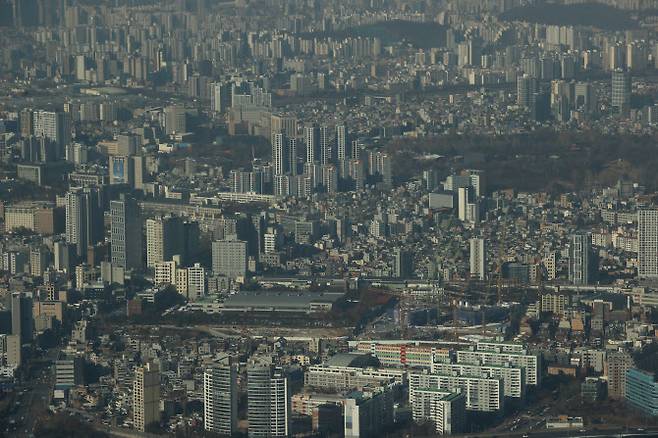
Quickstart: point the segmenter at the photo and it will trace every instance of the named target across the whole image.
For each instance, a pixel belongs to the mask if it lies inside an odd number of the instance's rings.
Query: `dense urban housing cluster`
[[[658,0],[0,0],[0,436],[204,436],[377,438],[447,435],[490,436],[658,436],[658,153]]]

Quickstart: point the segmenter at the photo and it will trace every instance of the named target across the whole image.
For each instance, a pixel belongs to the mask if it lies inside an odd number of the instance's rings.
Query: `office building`
[[[481,238],[470,238],[470,256],[469,260],[470,264],[470,276],[479,280],[486,280],[486,251],[485,240]]]
[[[253,358],[247,366],[247,380],[248,432],[249,438],[272,437],[287,437],[290,433],[290,399],[288,385],[288,380],[283,371],[274,367],[271,358]]]
[[[455,393],[429,388],[425,388],[416,390],[412,411],[413,418],[415,422],[419,423],[430,420],[434,423],[436,433],[439,435],[448,435],[463,432],[466,418],[466,399],[463,393]]]
[[[593,403],[605,399],[607,395],[607,382],[603,379],[599,377],[586,377],[584,382],[581,385],[581,396],[583,400]],[[628,386],[628,379],[627,384]]]
[[[159,423],[160,419],[160,373],[157,365],[148,362],[146,365],[139,367],[135,370],[135,376],[133,384],[133,422],[135,429],[142,432],[146,432],[150,427]]]
[[[411,252],[405,251],[400,249],[396,249],[394,255],[394,277],[398,278],[403,279],[411,278],[413,274],[413,256]]]
[[[631,75],[627,72],[619,69],[612,72],[611,89],[611,105],[621,114],[626,114],[630,111],[631,91],[632,90],[631,83]]]
[[[626,372],[625,381],[625,401],[631,406],[639,410],[643,413],[649,416],[654,417],[658,416],[658,384],[654,373],[645,371],[635,368],[631,368]]]
[[[84,384],[83,374],[84,360],[82,357],[68,357],[64,356],[55,361],[55,389],[69,389],[75,386]]]
[[[586,114],[595,114],[598,110],[598,102],[596,93],[591,83],[583,82],[577,82],[574,89],[575,95],[575,99],[574,106],[576,110],[584,112]]]
[[[66,206],[66,241],[70,244],[74,245],[76,254],[79,258],[86,257],[89,246],[92,246],[99,242],[103,239],[103,219],[102,210],[99,199],[99,194],[97,190],[93,188],[76,188],[66,193],[65,200]]]
[[[30,343],[33,339],[34,326],[33,315],[33,302],[32,298],[22,293],[18,292],[11,295],[12,334],[18,336],[21,344]]]
[[[241,277],[245,277],[247,272],[247,242],[239,240],[224,240],[220,241],[216,241],[212,243],[212,259],[213,273],[215,274],[233,278]]]
[[[531,109],[535,106],[538,90],[539,92],[537,79],[527,74],[517,77],[517,105],[524,108]]]
[[[186,111],[184,107],[175,105],[165,107],[164,112],[165,131],[167,135],[176,134],[187,133],[187,128]]]
[[[640,209],[638,212],[638,276],[641,278],[658,278],[658,209],[652,208],[650,209]]]
[[[110,231],[111,259],[113,266],[121,267],[127,269],[141,270],[144,266],[143,255],[143,237],[142,223],[140,211],[136,201],[132,198],[127,196],[123,196],[118,200],[114,200],[110,202],[110,214],[111,220]]]
[[[124,184],[134,188],[135,182],[135,161],[132,156],[114,155],[109,156],[109,168],[110,178],[109,180],[110,184]]]
[[[116,150],[109,155],[126,156],[130,156],[134,155],[139,152],[141,145],[141,138],[139,135],[127,133],[117,135],[116,146]]]
[[[238,393],[236,369],[237,365],[232,357],[225,356],[219,359],[217,365],[207,369],[204,374],[204,426],[205,430],[222,435],[231,436],[236,432],[237,428],[238,409],[237,402]]]

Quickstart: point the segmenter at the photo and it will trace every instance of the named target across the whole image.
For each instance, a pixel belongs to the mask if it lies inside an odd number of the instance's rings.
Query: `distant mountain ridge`
[[[507,21],[524,21],[536,23],[557,25],[586,26],[594,27],[605,30],[624,30],[637,28],[639,24],[629,11],[618,9],[614,7],[598,3],[585,3],[572,5],[545,4],[515,8],[501,14],[500,19]]]

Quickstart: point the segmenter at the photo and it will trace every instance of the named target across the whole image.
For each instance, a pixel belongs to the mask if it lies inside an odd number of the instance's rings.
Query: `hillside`
[[[589,3],[590,4],[567,5],[545,4],[514,8],[500,15],[501,19],[507,21],[524,21],[544,24],[580,26],[589,26],[607,30],[623,30],[635,28],[639,25],[628,11],[624,11],[616,8],[601,4]]]

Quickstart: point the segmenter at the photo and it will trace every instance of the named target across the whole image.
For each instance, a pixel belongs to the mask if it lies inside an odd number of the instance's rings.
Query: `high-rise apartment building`
[[[470,241],[470,256],[469,260],[470,264],[470,274],[471,278],[476,278],[480,280],[486,280],[486,249],[485,240],[481,238],[472,238]]]
[[[524,370],[526,384],[532,386],[539,385],[541,380],[541,365],[540,356],[520,352],[504,351],[501,347],[484,350],[479,350],[475,351],[469,350],[461,350],[457,351],[457,363],[498,366],[508,366],[519,367]]]
[[[504,387],[504,396],[510,398],[524,399],[526,393],[525,374],[523,368],[512,366],[496,366],[458,363],[436,362],[430,366],[431,373],[453,375],[479,377],[486,377],[502,379]]]
[[[211,91],[210,95],[211,99],[211,110],[216,113],[225,113],[229,109],[231,105],[232,95],[232,83],[212,83],[211,86]]]
[[[8,367],[19,368],[22,364],[22,345],[19,335],[10,335],[0,334],[0,355],[4,355],[4,362]]]
[[[344,420],[344,438],[371,437],[382,436],[387,429],[393,422],[393,395],[390,387],[381,387],[370,390],[352,392],[343,400]]]
[[[231,436],[236,432],[238,415],[237,398],[238,394],[236,370],[237,365],[232,357],[226,356],[221,358],[216,365],[206,370],[204,374],[204,429],[222,435]]]
[[[272,162],[274,175],[282,175],[287,173],[289,169],[290,156],[289,151],[289,140],[284,133],[277,133],[272,135]]]
[[[606,375],[608,379],[608,397],[615,399],[621,399],[625,397],[626,393],[626,375],[629,370],[634,367],[634,362],[632,356],[625,351],[613,351],[607,353],[604,369],[604,375]]]
[[[320,143],[319,147],[320,151],[320,164],[325,165],[334,163],[334,150],[333,139],[330,128],[326,126],[319,127],[319,139]]]
[[[466,409],[473,411],[488,412],[497,412],[504,408],[504,384],[502,379],[490,377],[482,377],[462,376],[450,374],[431,374],[424,372],[413,372],[408,375],[409,383],[409,400],[412,405],[415,403],[416,393],[417,390],[423,390],[428,388],[451,392],[456,390],[460,390],[466,395]]]
[[[350,150],[351,144],[349,140],[349,136],[348,129],[346,125],[337,125],[336,128],[336,138],[337,154],[337,158],[339,161],[344,160],[351,158],[351,152]]]
[[[287,138],[295,138],[297,134],[297,118],[293,116],[276,114],[272,114],[270,122],[271,122],[271,135],[272,139],[275,134],[283,133]]]
[[[462,432],[465,425],[466,413],[464,393],[452,392],[429,388],[416,390],[412,411],[414,421],[419,423],[430,420],[434,423],[435,430],[438,435],[448,435]]]
[[[457,190],[457,196],[458,218],[462,221],[467,221],[468,206],[470,203],[470,187],[458,187]]]
[[[186,268],[187,284],[187,298],[193,301],[204,297],[206,293],[206,281],[205,268],[196,262],[193,266]]]
[[[223,240],[221,241],[216,241],[212,243],[212,259],[213,273],[233,278],[238,277],[244,277],[247,272],[247,242],[239,240]]]
[[[152,268],[158,262],[167,261],[171,260],[174,255],[179,255],[184,256],[185,248],[185,239],[184,226],[181,218],[174,216],[163,217],[146,220],[146,231],[147,267]]]
[[[593,269],[594,254],[592,252],[591,234],[587,233],[572,234],[570,239],[569,256],[569,279],[572,284],[579,285],[585,285],[590,283],[595,276]]]
[[[485,195],[487,191],[485,172],[483,170],[473,169],[469,169],[465,171],[469,179],[469,183],[475,197],[478,198]]]
[[[290,433],[289,423],[290,419],[290,401],[288,385],[288,381],[283,371],[274,367],[271,358],[255,358],[247,365],[247,396],[249,425],[248,430],[248,436],[252,438],[287,437]]]
[[[157,365],[148,362],[147,364],[135,370],[135,376],[133,384],[133,420],[135,429],[144,432],[151,426],[160,422],[160,374]]]
[[[63,112],[57,112],[40,110],[33,113],[32,127],[33,133],[36,137],[44,137],[51,141],[57,145],[56,152],[56,159],[64,157],[65,146],[71,142],[71,119],[70,114]]]
[[[658,209],[652,208],[650,209],[642,209],[638,211],[638,276],[642,278],[658,278]]]
[[[304,137],[306,149],[306,163],[313,163],[320,161],[320,128],[316,126],[310,126],[305,128],[304,129]]]

